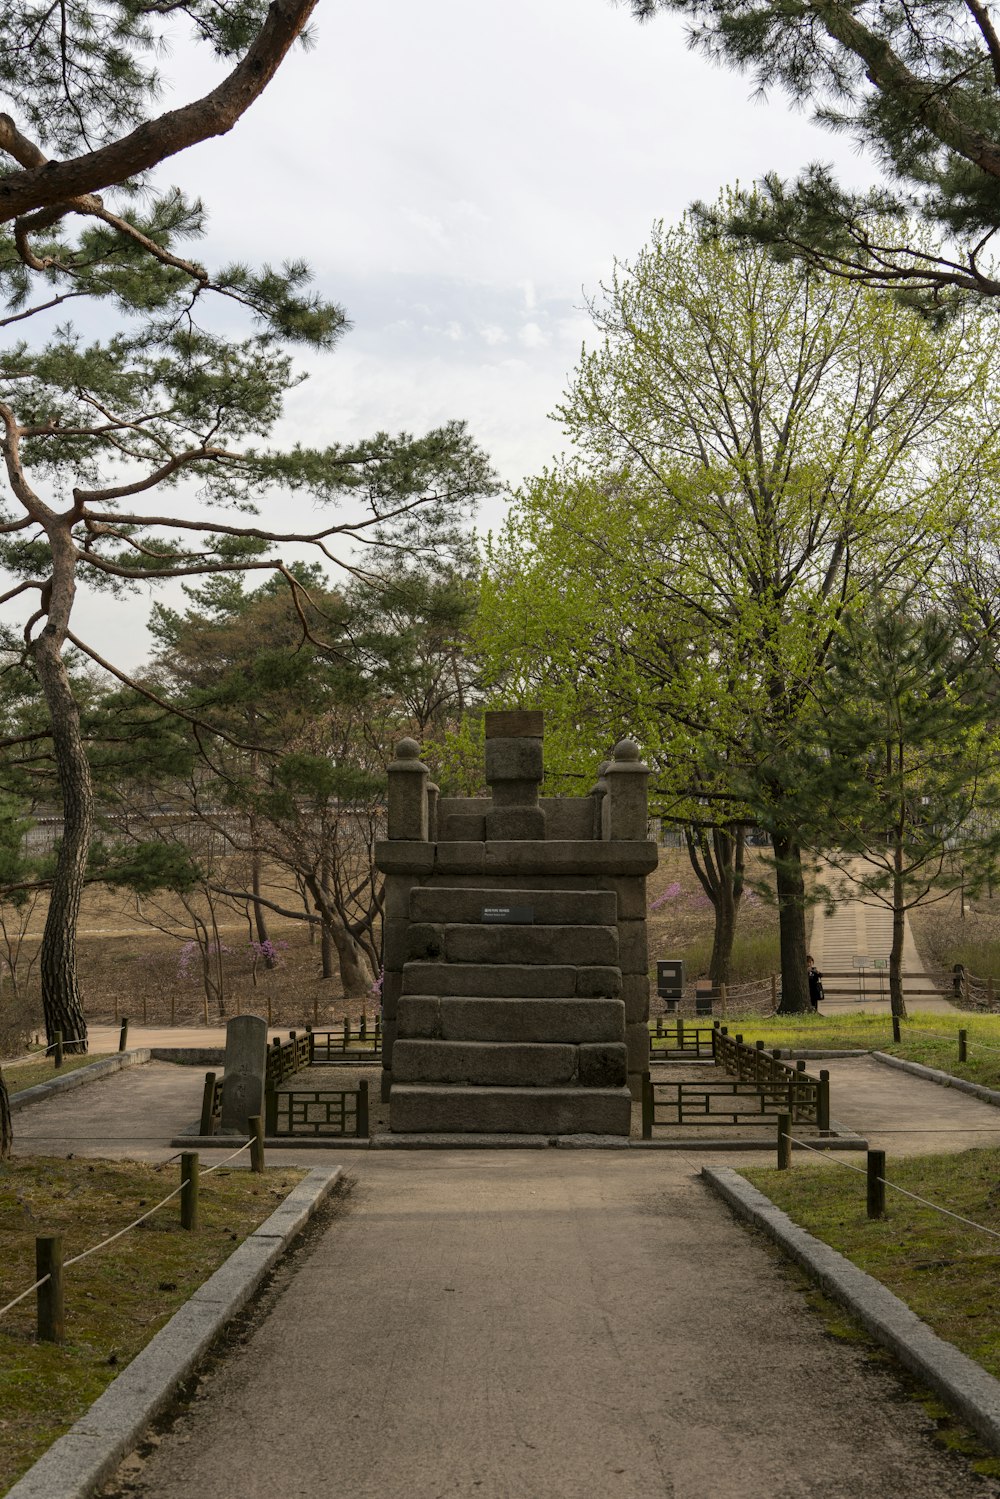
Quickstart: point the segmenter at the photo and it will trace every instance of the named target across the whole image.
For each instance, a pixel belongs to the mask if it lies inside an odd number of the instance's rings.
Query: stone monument
[[[413,739],[401,740],[389,769],[388,838],[377,845],[376,862],[386,877],[383,1003],[383,1096],[389,1099],[392,1131],[628,1135],[631,1107],[648,1067],[649,982],[645,924],[645,880],[657,863],[657,847],[647,838],[647,768],[631,740],[620,742],[587,797],[538,797],[543,773],[543,714],[523,711],[486,714],[486,776],[491,798],[439,798]]]
[[[246,1015],[228,1020],[227,1028],[222,1097],[221,1132],[246,1136],[249,1132],[248,1120],[256,1115],[263,1117],[267,1045],[267,1024],[261,1017]]]

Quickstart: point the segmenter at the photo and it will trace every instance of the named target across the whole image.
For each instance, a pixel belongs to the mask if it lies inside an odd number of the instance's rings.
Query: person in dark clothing
[[[817,969],[812,955],[807,955],[806,960],[810,1002],[813,1010],[818,1012],[819,1004],[824,997],[824,991],[822,983],[822,975]]]

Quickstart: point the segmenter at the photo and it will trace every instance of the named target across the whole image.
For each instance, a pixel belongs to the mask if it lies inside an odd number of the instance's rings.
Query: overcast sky
[[[687,47],[682,24],[667,15],[642,26],[608,0],[506,0],[488,5],[461,0],[381,0],[373,6],[319,1],[313,50],[295,49],[263,96],[228,136],[175,157],[160,176],[204,197],[212,214],[208,239],[196,252],[209,263],[305,257],[314,267],[319,290],[344,304],[353,326],[334,353],[307,358],[311,379],[294,394],[279,438],[318,444],[363,436],[378,429],[420,431],[452,418],[464,418],[509,485],[538,469],[564,446],[558,426],[548,419],[589,330],[584,303],[619,258],[634,257],[656,219],[675,220],[695,197],[713,198],[726,183],[749,182],[769,168],[791,175],[811,159],[834,160],[846,181],[871,180],[847,141],[820,131],[778,96],[752,101],[748,80],[714,66]],[[149,600],[101,601],[81,594],[75,618],[84,637],[130,664],[143,657]],[[163,71],[177,76],[176,98],[196,96],[212,79],[208,64],[179,44]],[[499,503],[481,518],[489,526],[503,512]]]

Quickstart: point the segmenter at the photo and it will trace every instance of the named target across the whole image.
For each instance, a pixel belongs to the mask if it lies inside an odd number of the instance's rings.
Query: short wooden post
[[[897,1044],[901,1042],[901,1031],[900,1018],[898,1014],[892,1013],[892,1020],[893,1042]]]
[[[272,1085],[265,1089],[265,1126],[267,1136],[273,1138],[277,1133],[277,1089]]]
[[[867,1151],[867,1215],[869,1219],[877,1219],[884,1216],[885,1208],[885,1164],[886,1158],[884,1150],[871,1150]]]
[[[359,1038],[362,1043],[366,1042],[367,1038],[367,1017],[366,1012],[362,1012],[360,1020]]]
[[[817,1091],[817,1126],[821,1133],[830,1134],[830,1095],[829,1072],[826,1068],[819,1073],[819,1083]]]
[[[727,1016],[727,985],[723,982],[720,986],[720,990],[721,1012],[723,1016]]]
[[[375,1032],[376,1044],[380,1043],[381,1033],[381,1014],[379,1011],[375,1016],[374,1028]]]
[[[968,1033],[966,1029],[960,1028],[958,1031],[958,1061],[963,1063],[967,1061],[967,1039]]]
[[[791,1116],[787,1113],[777,1115],[777,1169],[782,1170],[789,1169],[791,1165],[792,1140],[791,1135]]]
[[[359,1083],[356,1104],[356,1135],[360,1138],[368,1138],[370,1133],[369,1116],[369,1082],[363,1078]]]
[[[662,1038],[663,1032],[663,1019],[661,1014],[656,1020],[656,1035],[658,1038]]]
[[[175,991],[171,990],[170,1001],[170,1024],[173,1028],[175,1024],[176,1018],[176,996]]]
[[[807,1064],[804,1059],[799,1059],[796,1063],[796,1070],[799,1072],[806,1072]]]
[[[54,1032],[54,1044],[53,1053],[54,1067],[58,1069],[63,1065],[64,1056],[63,1033],[60,1029]]]
[[[250,1154],[252,1171],[259,1173],[264,1172],[264,1124],[260,1115],[248,1117],[248,1126],[251,1137]]]
[[[642,1139],[652,1139],[654,1105],[653,1086],[650,1074],[646,1072],[642,1078],[641,1110],[642,1126]]]
[[[308,1054],[309,1064],[312,1065],[315,1059],[315,1035],[311,1025],[306,1027],[308,1039]]]
[[[770,978],[772,1009],[776,1012],[778,1008],[777,979],[777,974],[771,973]]]
[[[199,1133],[203,1138],[212,1135],[214,1131],[214,1105],[215,1097],[216,1073],[209,1071],[205,1075]]]
[[[351,1040],[351,1024],[349,1018],[345,1015],[343,1025],[344,1047],[346,1053]]]
[[[987,1006],[989,1010],[993,1010],[994,1000],[994,981],[992,976],[988,976],[986,984]]]
[[[198,1229],[199,1201],[199,1154],[195,1152],[182,1152],[180,1159],[180,1169],[182,1190],[180,1194],[180,1214],[181,1228],[191,1231]]]
[[[314,1025],[318,1025],[319,998],[317,993],[314,993],[313,1002],[313,1009]]]
[[[36,1279],[49,1278],[37,1289],[36,1302],[36,1331],[38,1340],[62,1343],[65,1339],[64,1288],[63,1269],[63,1244],[61,1235],[36,1236]]]
[[[203,995],[203,1021],[206,1027],[209,1025],[209,1011],[208,998],[207,993]]]
[[[123,1017],[121,1023],[118,1051],[122,1052],[126,1051],[127,1045],[129,1025],[129,1021],[128,1017]]]
[[[684,1044],[684,1023],[679,1011],[678,1013],[676,1027],[677,1046],[678,1050],[683,1050]]]

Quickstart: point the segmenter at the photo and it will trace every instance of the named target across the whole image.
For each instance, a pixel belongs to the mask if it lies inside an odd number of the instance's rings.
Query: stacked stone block
[[[487,773],[493,800],[436,798],[414,741],[402,741],[390,771],[388,839],[378,847],[377,860],[386,877],[383,1007],[384,1096],[391,1096],[392,1130],[628,1134],[630,1105],[648,1065],[648,982],[645,935],[645,877],[656,863],[656,847],[646,839],[646,772],[636,747],[625,740],[589,798],[537,798],[542,772],[541,714],[487,714]],[[498,909],[514,919],[494,921]]]

